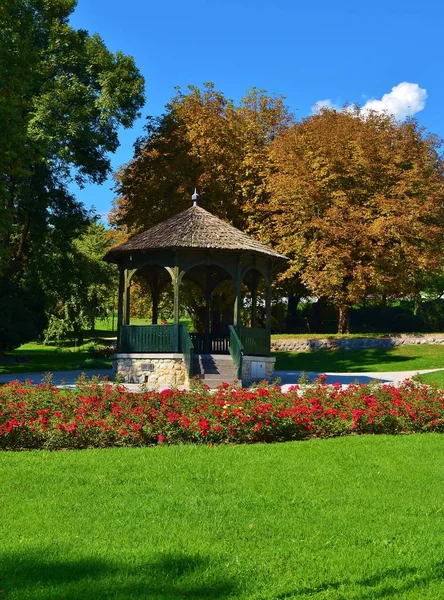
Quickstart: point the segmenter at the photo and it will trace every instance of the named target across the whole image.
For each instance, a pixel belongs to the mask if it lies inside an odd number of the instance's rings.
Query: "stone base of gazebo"
[[[190,382],[182,353],[117,353],[112,358],[114,378],[124,383],[146,384],[149,388],[154,388],[167,386],[176,387],[189,385]],[[243,356],[242,369],[242,385],[247,386],[256,381],[265,380],[272,383],[274,377],[274,371],[275,357]]]
[[[169,386],[176,387],[189,384],[189,380],[186,369],[182,353],[119,353],[112,357],[113,370],[114,378],[119,380],[123,383],[130,383],[145,384],[151,388],[163,386]]]
[[[268,381],[270,384],[274,379],[275,358],[268,356],[248,356],[244,355],[242,363],[242,382],[243,386],[247,386],[256,381]]]

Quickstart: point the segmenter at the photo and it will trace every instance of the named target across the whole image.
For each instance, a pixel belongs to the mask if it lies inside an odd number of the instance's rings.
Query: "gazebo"
[[[118,332],[117,351],[113,358],[114,371],[124,381],[160,385],[180,385],[188,382],[194,376],[204,377],[207,383],[219,384],[223,380],[236,379],[247,385],[252,379],[272,379],[274,371],[274,360],[270,355],[271,313],[271,287],[274,271],[287,259],[273,250],[198,206],[195,192],[193,206],[144,232],[135,235],[126,242],[110,250],[105,257],[106,261],[117,264],[119,268]],[[199,286],[205,299],[204,332],[190,334],[186,326],[179,319],[179,300],[182,284],[188,280]],[[152,325],[130,325],[131,281],[136,274],[148,282],[152,299]],[[214,290],[223,282],[228,280],[234,281],[234,305],[228,318],[232,322],[216,323],[212,317],[212,298]],[[173,324],[158,324],[158,309],[160,293],[168,284],[172,284],[174,300]],[[250,327],[241,325],[242,283],[247,286],[251,294]],[[265,327],[257,327],[257,290],[262,277],[265,284]]]

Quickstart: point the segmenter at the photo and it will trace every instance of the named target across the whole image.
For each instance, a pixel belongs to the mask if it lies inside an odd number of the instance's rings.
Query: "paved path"
[[[89,378],[96,376],[100,378],[104,378],[111,379],[113,373],[111,369],[105,369],[101,370],[93,369],[85,369],[83,370],[59,371],[52,372],[52,381],[53,385],[67,389],[71,389],[76,387],[76,382],[83,373]],[[0,384],[18,380],[23,382],[29,380],[36,384],[41,383],[47,375],[47,373],[37,372],[27,373],[8,374],[0,375]],[[140,390],[140,384],[124,384],[128,391],[136,392]],[[169,388],[171,386],[159,386],[158,391]]]
[[[77,370],[57,371],[51,372],[53,384],[57,386],[65,384],[70,385],[74,384],[83,372],[86,374],[88,378],[95,376],[112,378],[112,369],[106,369],[101,370],[93,369],[85,369],[83,370]],[[23,381],[30,380],[34,383],[41,383],[47,373],[37,372],[31,373],[0,374],[0,383],[6,383],[12,381]]]
[[[339,383],[345,386],[356,382],[361,383],[369,383],[372,381],[377,381],[383,383],[399,383],[414,376],[414,375],[428,373],[444,369],[428,369],[426,370],[391,372],[343,373],[338,373],[330,372],[326,373],[327,376],[326,383]],[[84,373],[89,377],[95,376],[111,378],[112,374],[112,370],[87,370],[67,371],[56,371],[52,373],[52,380],[54,385],[70,388],[74,387],[79,376]],[[30,380],[35,383],[40,383],[45,377],[45,373],[16,373],[18,374],[0,375],[0,383],[5,383],[16,380],[23,381]],[[281,384],[284,391],[298,382],[302,374],[302,371],[276,371],[275,376],[281,380]],[[319,373],[309,372],[305,374],[311,382],[321,374]],[[139,384],[126,384],[125,387],[131,391],[136,391],[140,388]],[[158,389],[164,389],[169,386],[163,386]]]
[[[384,372],[362,372],[348,373],[326,372],[327,377],[325,382],[329,384],[338,383],[345,386],[355,383],[365,384],[374,381],[381,383],[392,383],[397,384],[418,374],[423,374],[443,370],[443,369],[425,369],[427,370]],[[298,381],[302,374],[302,371],[275,371],[275,377],[280,378],[283,391],[287,390]],[[319,377],[320,373],[310,372],[305,373],[310,382]]]

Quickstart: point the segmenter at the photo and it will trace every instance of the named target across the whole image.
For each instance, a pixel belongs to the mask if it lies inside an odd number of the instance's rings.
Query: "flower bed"
[[[330,437],[351,434],[391,434],[417,432],[444,432],[444,391],[408,381],[399,387],[384,385],[353,385],[344,390],[339,386],[328,386],[320,381],[310,388],[295,387],[283,394],[278,386],[252,389],[233,389],[225,385],[214,393],[202,388],[186,391],[168,390],[161,392],[129,393],[121,386],[84,382],[74,391],[60,390],[47,383],[36,386],[14,382],[0,388],[0,449],[46,448],[59,449],[118,446],[143,446],[164,443],[243,443],[300,440],[315,437]]]

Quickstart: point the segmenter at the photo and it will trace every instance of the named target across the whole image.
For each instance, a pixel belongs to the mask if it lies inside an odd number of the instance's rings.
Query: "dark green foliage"
[[[366,333],[411,333],[416,332],[431,333],[444,331],[444,298],[417,303],[412,300],[399,300],[386,305],[376,303],[353,307],[350,311],[349,320],[349,332],[353,334]],[[282,319],[283,307],[276,306],[274,314],[278,319],[275,324],[274,332],[278,333],[313,334],[332,334],[337,331],[338,317],[338,312],[332,304],[324,299],[316,302],[300,302],[292,319]]]
[[[74,332],[79,343],[83,342],[82,330],[86,329],[93,330],[96,318],[105,317],[108,309],[112,307],[116,292],[117,279],[115,266],[102,261],[108,247],[107,232],[103,224],[92,221],[84,233],[80,236],[63,252],[56,247],[48,248],[45,253],[48,268],[51,274],[51,279],[48,283],[48,293],[47,312],[49,320],[49,324],[45,334],[46,339],[58,341],[65,338],[70,332]]]
[[[365,307],[352,309],[350,316],[350,332],[355,333],[361,332],[398,333],[423,332],[433,332],[444,331],[444,300],[439,300],[424,302],[415,310],[414,302],[405,300],[397,303],[396,305],[384,307],[379,306]]]
[[[42,318],[42,308],[37,299],[17,288],[17,286],[3,278],[0,282],[0,354],[8,350],[12,350],[22,344],[35,338],[44,326],[44,318]]]
[[[17,292],[16,304],[20,306],[20,294],[31,285],[50,300],[59,284],[51,257],[70,254],[73,240],[83,232],[91,219],[84,208],[66,189],[73,177],[80,184],[87,181],[102,182],[110,170],[109,153],[115,151],[118,145],[118,128],[131,126],[143,101],[143,80],[132,58],[119,53],[111,54],[98,35],[90,36],[86,31],[73,29],[69,24],[69,17],[76,5],[75,0],[3,0],[0,4],[0,276],[12,281]],[[8,345],[14,344],[15,334],[8,328]],[[9,291],[1,302],[8,304],[11,292]]]

